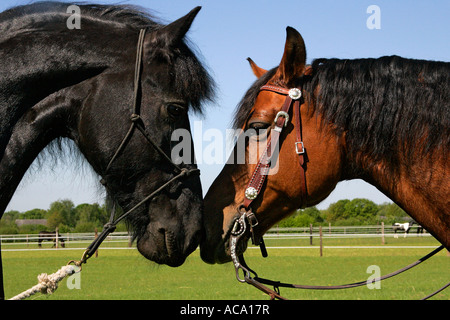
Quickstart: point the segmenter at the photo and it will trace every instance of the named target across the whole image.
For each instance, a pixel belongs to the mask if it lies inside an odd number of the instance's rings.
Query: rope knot
[[[43,286],[40,288],[40,292],[43,294],[51,294],[58,288],[58,284],[47,275],[47,273],[43,273],[39,275],[38,276],[38,282]]]
[[[107,231],[112,232],[116,229],[116,225],[114,223],[110,222],[107,223],[103,226],[104,230],[109,230]]]
[[[180,175],[185,177],[189,177],[192,174],[199,174],[200,170],[199,169],[195,169],[181,168],[181,170]]]
[[[139,114],[137,114],[133,113],[130,118],[132,122],[136,122],[140,120],[141,118]]]

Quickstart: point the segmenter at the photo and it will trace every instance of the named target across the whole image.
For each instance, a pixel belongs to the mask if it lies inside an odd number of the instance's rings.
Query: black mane
[[[44,27],[46,23],[53,21],[62,16],[66,19],[70,14],[66,13],[67,9],[69,5],[76,5],[80,7],[83,19],[98,19],[104,21],[108,21],[112,23],[123,24],[138,30],[142,28],[156,28],[161,27],[159,23],[155,22],[155,18],[148,12],[144,9],[138,6],[126,5],[108,5],[80,3],[74,2],[67,3],[63,2],[45,1],[40,1],[27,5],[22,5],[11,8],[0,13],[0,23],[11,21],[18,18],[22,18],[20,24],[14,23],[10,24],[9,29],[20,29],[26,26],[34,28]],[[65,23],[59,26],[65,29]]]
[[[376,59],[341,60],[337,59],[317,59],[312,63],[313,72],[311,76],[304,76],[301,80],[306,99],[311,99],[318,113],[322,115],[325,125],[332,123],[338,135],[346,131],[347,148],[350,154],[368,157],[376,161],[383,159],[395,164],[399,162],[399,151],[412,161],[415,151],[423,155],[435,149],[447,151],[450,145],[450,63],[420,60],[407,59],[396,56],[389,56]],[[260,87],[268,81],[275,73],[276,67],[256,81],[239,104],[235,114],[234,127],[241,129],[255,101]],[[314,89],[320,88],[318,96],[314,96]]]
[[[68,31],[66,22],[71,13],[66,12],[69,5],[75,4],[80,7],[82,23],[86,21],[111,24],[102,28],[117,27],[121,29],[121,37],[136,37],[140,29],[147,28],[148,32],[155,31],[163,27],[154,17],[142,7],[129,5],[107,5],[65,2],[42,1],[27,5],[17,6],[0,13],[0,28],[2,32],[0,36],[0,42],[7,40],[19,33],[45,32],[49,34]],[[173,84],[174,90],[186,99],[195,111],[202,112],[202,101],[212,101],[214,97],[215,84],[208,72],[197,57],[198,53],[193,51],[192,46],[186,39],[178,47],[168,52],[155,52],[151,58],[157,55],[171,58],[170,62],[173,78]],[[105,29],[103,37],[107,37]],[[102,32],[101,27],[97,32]],[[175,54],[176,58],[172,59]]]

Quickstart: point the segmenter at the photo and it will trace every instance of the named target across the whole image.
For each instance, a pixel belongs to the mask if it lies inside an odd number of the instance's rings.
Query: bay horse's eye
[[[256,135],[259,136],[267,133],[267,130],[270,126],[270,124],[265,122],[253,122],[248,125],[248,130],[253,130]]]
[[[176,104],[169,104],[168,106],[167,104],[167,109],[168,113],[171,118],[176,119],[181,116],[185,114],[187,112],[187,108],[183,106]]]

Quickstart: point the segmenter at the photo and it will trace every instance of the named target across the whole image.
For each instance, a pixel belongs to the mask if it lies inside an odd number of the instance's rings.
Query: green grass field
[[[69,289],[65,279],[61,282],[57,291],[52,295],[37,294],[29,299],[48,300],[78,300],[115,299],[140,300],[144,299],[225,300],[242,300],[267,299],[266,295],[249,285],[240,283],[236,279],[232,263],[221,265],[207,265],[200,259],[198,250],[189,257],[184,265],[178,268],[157,265],[146,260],[134,249],[128,249],[125,243],[106,243],[100,249],[98,258],[92,258],[84,265],[79,277],[80,289]],[[367,273],[367,267],[374,265],[379,267],[382,275],[392,272],[417,260],[432,250],[431,248],[389,248],[389,246],[439,246],[433,238],[387,238],[385,247],[379,248],[381,240],[376,238],[358,239],[324,239],[323,257],[319,257],[318,240],[314,240],[313,247],[309,247],[309,239],[266,240],[270,257],[263,259],[258,249],[248,249],[245,256],[248,264],[262,277],[288,282],[313,285],[336,285],[365,280],[372,274]],[[382,282],[380,289],[369,289],[365,286],[351,289],[327,291],[309,290],[281,289],[281,294],[290,299],[326,300],[413,300],[422,298],[450,281],[450,257],[444,249],[436,256],[407,272]],[[44,272],[49,274],[56,271],[69,260],[80,259],[83,250],[52,250],[15,251],[2,251],[6,298],[9,298],[37,284],[37,275]],[[432,298],[440,300],[450,300],[450,288]],[[85,244],[69,244],[68,247],[76,248],[85,247]],[[18,246],[7,245],[1,248],[8,250]],[[353,248],[333,248],[333,246],[353,246]],[[124,248],[122,249],[105,249],[109,246]],[[362,246],[378,246],[375,248],[357,248]],[[292,248],[294,246],[304,246],[308,248]],[[281,246],[290,248],[271,248]]]

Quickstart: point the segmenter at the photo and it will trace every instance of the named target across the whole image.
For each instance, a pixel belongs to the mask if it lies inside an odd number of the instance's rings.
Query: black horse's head
[[[142,40],[141,53],[142,63],[135,68],[135,52],[126,48],[133,56],[124,57],[123,69],[105,73],[94,85],[94,94],[86,100],[78,125],[78,145],[92,165],[102,176],[102,180],[109,194],[126,211],[136,207],[127,218],[133,228],[138,250],[148,259],[173,266],[181,265],[187,256],[196,248],[200,240],[202,221],[202,191],[198,174],[190,174],[174,181],[146,202],[141,202],[165,183],[172,179],[184,169],[195,173],[196,165],[193,157],[182,163],[171,157],[172,147],[179,141],[172,141],[172,135],[177,130],[190,133],[188,113],[190,108],[200,110],[200,101],[210,94],[210,79],[183,39],[199,9],[198,7],[184,17],[166,26],[147,30]],[[184,152],[192,152],[192,141],[189,134],[189,149]]]
[[[0,172],[12,178],[4,183],[0,180],[0,190],[6,196],[0,200],[0,209],[6,205],[26,169],[42,148],[55,138],[68,137],[74,141],[87,160],[101,177],[109,196],[126,212],[135,207],[127,217],[140,253],[150,260],[172,266],[180,266],[199,243],[202,229],[202,191],[198,174],[186,175],[172,182],[147,201],[147,197],[184,170],[193,172],[195,168],[191,136],[183,141],[172,141],[174,131],[190,133],[188,110],[201,111],[201,103],[212,98],[214,85],[206,70],[186,43],[185,36],[200,8],[196,8],[185,16],[167,25],[156,24],[146,13],[124,6],[79,5],[81,21],[80,28],[70,29],[66,23],[71,17],[66,3],[36,3],[10,10],[5,17],[5,30],[15,36],[10,41],[11,45],[20,46],[7,51],[21,57],[21,70],[11,70],[11,78],[18,74],[23,77],[8,84],[17,103],[9,117],[0,133],[0,157],[4,151]],[[184,151],[193,155],[181,162],[171,158],[172,148],[179,143],[184,143]],[[4,56],[5,65],[15,57]],[[139,41],[141,29],[145,29],[145,36]],[[8,145],[1,149],[4,140]],[[38,32],[33,33],[33,26]]]

